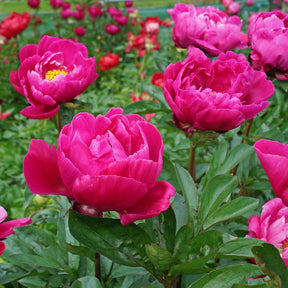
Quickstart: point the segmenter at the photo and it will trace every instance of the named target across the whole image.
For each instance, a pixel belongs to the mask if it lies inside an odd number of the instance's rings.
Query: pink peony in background
[[[157,215],[166,210],[170,204],[170,198],[174,196],[175,190],[167,181],[156,181],[162,169],[163,143],[161,136],[157,129],[138,115],[122,115],[122,108],[112,108],[105,116],[99,115],[95,118],[92,114],[82,113],[75,116],[70,124],[66,125],[61,131],[58,141],[57,150],[52,144],[51,148],[45,141],[33,139],[30,144],[28,153],[24,160],[24,176],[32,193],[43,194],[55,194],[67,196],[74,201],[73,207],[79,211],[85,213],[92,207],[95,211],[94,215],[101,216],[103,211],[115,211],[119,213],[122,225],[127,225],[137,220],[149,218]]]
[[[269,179],[274,192],[277,197],[281,198],[284,204],[288,206],[288,144],[282,144],[276,141],[266,140],[263,139],[256,142],[254,146],[256,152],[261,164],[267,175]]]
[[[27,225],[32,224],[32,220],[29,218],[25,218],[14,220],[9,221],[2,223],[7,217],[8,215],[5,209],[1,206],[0,207],[0,239],[3,239],[10,235],[14,233],[14,227],[26,226]],[[4,252],[5,248],[5,246],[4,242],[0,241],[0,255]]]
[[[248,34],[251,50],[250,57],[253,67],[258,70],[265,71],[270,77],[275,77],[279,80],[287,80],[288,78],[288,14],[282,13],[279,9],[271,12],[262,12],[253,16],[253,17],[249,19]]]
[[[253,118],[256,114],[266,108],[269,102],[265,101],[274,93],[274,87],[271,81],[267,81],[265,72],[255,71],[249,64],[243,54],[237,54],[231,51],[220,54],[217,60],[212,62],[202,51],[196,48],[190,48],[188,57],[184,61],[169,65],[164,72],[164,95],[169,105],[173,111],[173,118],[176,125],[185,131],[192,132],[193,128],[201,130],[212,130],[220,132],[224,132],[235,128],[242,124],[245,120]]]
[[[285,264],[288,270],[288,207],[284,204],[280,198],[276,198],[269,201],[263,205],[262,210],[261,216],[254,215],[250,217],[248,225],[249,234],[244,238],[257,238],[272,244],[277,248],[281,249],[280,255]]]
[[[172,35],[175,46],[182,48],[186,48],[191,45],[199,48],[206,52],[209,56],[213,57],[218,55],[222,52],[225,52],[234,48],[244,48],[248,45],[242,41],[243,36],[241,32],[242,22],[238,16],[229,17],[226,13],[216,8],[210,6],[206,7],[196,7],[191,4],[189,5],[180,3],[175,5],[173,9],[167,9],[174,23]]]
[[[26,97],[30,105],[22,110],[21,114],[28,118],[37,119],[44,119],[53,117],[59,109],[61,102],[68,102],[80,94],[92,83],[97,79],[98,75],[96,72],[96,62],[94,57],[88,57],[88,52],[86,47],[82,44],[69,40],[49,36],[45,36],[40,40],[39,45],[31,44],[24,46],[20,51],[19,57],[21,63],[18,71],[12,71],[10,75],[10,82],[18,92]]]

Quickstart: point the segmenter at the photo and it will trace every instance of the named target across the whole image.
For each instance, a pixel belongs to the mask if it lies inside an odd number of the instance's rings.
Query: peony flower
[[[105,26],[105,30],[108,34],[113,35],[119,33],[121,30],[119,27],[113,24],[108,24]]]
[[[260,239],[269,243],[275,246],[276,248],[281,249],[280,255],[285,264],[288,270],[288,207],[284,204],[280,198],[276,198],[269,201],[263,205],[262,210],[261,216],[251,216],[249,220],[248,225],[249,234],[244,237],[247,238],[255,238]]]
[[[62,9],[61,12],[61,17],[64,19],[66,19],[73,16],[74,12],[72,9],[68,8],[64,9]]]
[[[45,35],[40,41],[39,45],[31,44],[24,46],[20,51],[19,57],[21,64],[18,71],[12,71],[10,75],[10,82],[19,93],[25,96],[31,105],[19,112],[27,118],[38,119],[44,119],[53,117],[59,109],[61,102],[68,102],[80,94],[92,83],[97,79],[98,75],[96,72],[96,63],[95,58],[88,57],[88,52],[86,47],[82,44],[69,40]]]
[[[106,55],[101,57],[98,62],[100,72],[101,71],[109,70],[118,65],[120,60],[120,56],[116,54],[110,53],[109,53]]]
[[[173,117],[176,125],[187,132],[191,132],[195,129],[204,130],[213,130],[219,132],[224,132],[235,128],[242,124],[245,120],[253,118],[256,114],[266,108],[269,102],[265,101],[274,93],[274,87],[271,81],[266,80],[266,74],[262,72],[254,70],[249,64],[243,54],[237,54],[231,51],[226,53],[221,53],[216,61],[211,62],[209,58],[200,50],[196,48],[190,48],[188,57],[182,63],[170,64],[166,69],[164,73],[164,95],[169,105],[173,111]]]
[[[73,15],[74,19],[77,19],[75,20],[80,21],[84,19],[86,14],[85,11],[86,10],[80,9],[75,11],[74,11]]]
[[[159,72],[157,72],[153,74],[151,80],[152,85],[154,85],[160,87],[162,90],[164,87],[164,77],[163,73]]]
[[[10,235],[14,233],[14,229],[12,228],[17,227],[25,226],[31,224],[32,224],[32,220],[29,218],[25,218],[14,220],[9,221],[2,223],[7,217],[8,215],[6,211],[3,207],[0,206],[0,239],[3,239]],[[5,248],[5,246],[4,242],[0,241],[0,255],[4,252]]]
[[[145,21],[142,21],[140,24],[146,31],[149,34],[153,34],[158,35],[159,33],[160,25],[162,22],[159,18],[158,16],[154,17],[149,17],[149,16],[145,18]]]
[[[240,3],[236,2],[233,1],[227,8],[227,12],[229,15],[233,15],[238,13],[241,9],[242,7]]]
[[[74,33],[78,36],[81,37],[85,35],[86,31],[86,29],[82,26],[78,26],[80,27],[75,27],[74,29]]]
[[[246,3],[247,6],[252,6],[254,3],[254,1],[252,0],[247,0]]]
[[[254,146],[256,152],[261,164],[263,167],[269,179],[274,192],[277,197],[281,198],[284,204],[288,206],[288,168],[287,170],[288,164],[288,144],[282,144],[276,141],[265,140],[263,139],[256,142]]]
[[[120,9],[115,8],[117,7],[111,6],[107,8],[107,12],[113,19],[113,17],[118,15],[119,16],[123,15],[122,14],[122,10],[119,8]]]
[[[69,2],[62,2],[61,6],[63,10],[64,9],[69,9],[71,7],[71,3]]]
[[[119,25],[123,26],[127,25],[127,24],[129,20],[129,16],[119,15],[115,15],[113,18],[114,21]]]
[[[242,43],[242,35],[241,30],[242,22],[238,16],[229,17],[226,13],[216,8],[208,6],[209,7],[196,7],[193,5],[188,5],[180,3],[182,4],[175,4],[174,9],[167,9],[174,23],[172,35],[175,46],[182,48],[186,48],[190,45],[196,46],[206,52],[209,56],[213,57],[218,55],[222,52],[225,52],[234,48],[242,48],[246,47],[245,43]]]
[[[99,17],[99,18],[103,16],[104,14],[104,13],[101,7],[97,6],[88,6],[88,8],[87,9],[90,16],[90,18],[95,19],[93,18]]]
[[[62,0],[50,0],[50,6],[55,9],[62,7]]]
[[[30,14],[26,12],[22,14],[16,13],[17,12],[12,12],[9,16],[4,18],[1,22],[0,25],[0,34],[8,39],[15,37],[19,34],[26,29],[30,21]]]
[[[125,1],[124,4],[126,8],[129,8],[133,6],[133,1]]]
[[[12,114],[10,112],[6,112],[2,113],[0,109],[0,120],[4,120],[5,119],[9,116]]]
[[[248,35],[252,52],[249,54],[254,68],[266,72],[269,76],[274,77],[280,80],[288,80],[288,15],[278,10],[270,12],[263,12],[253,16],[249,21],[248,31]]]
[[[33,9],[37,9],[38,8],[40,4],[40,0],[28,0],[28,6]]]
[[[112,108],[105,116],[99,115],[95,118],[92,114],[80,113],[75,116],[70,124],[64,126],[59,135],[57,150],[52,144],[51,149],[45,141],[33,139],[30,144],[28,153],[24,160],[24,175],[32,193],[64,195],[72,199],[74,209],[87,214],[92,214],[100,217],[104,211],[115,211],[119,213],[122,225],[127,225],[137,220],[149,218],[157,215],[166,210],[170,204],[170,198],[176,193],[172,185],[165,181],[156,181],[162,169],[163,143],[161,136],[157,129],[138,115],[122,115],[122,108]]]

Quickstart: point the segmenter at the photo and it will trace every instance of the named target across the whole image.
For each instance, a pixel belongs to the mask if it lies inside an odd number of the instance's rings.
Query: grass
[[[203,5],[215,3],[219,3],[219,0],[185,0],[181,1],[177,0],[153,0],[155,1],[147,0],[139,0],[134,2],[134,7],[140,8],[167,7],[173,7],[175,4],[180,2],[188,4]],[[26,0],[0,0],[0,14],[5,14],[10,13],[14,11],[20,13],[26,11],[28,12],[32,10],[29,7]],[[52,11],[51,6],[50,8],[49,0],[41,0],[39,12],[48,12]],[[75,1],[77,0],[72,0],[71,2],[75,3],[79,2],[83,2],[83,0]],[[118,5],[123,7],[123,2]],[[110,2],[113,4],[115,2]]]

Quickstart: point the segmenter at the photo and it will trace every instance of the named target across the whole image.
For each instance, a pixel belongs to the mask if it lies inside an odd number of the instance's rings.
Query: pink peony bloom
[[[74,28],[74,32],[77,36],[81,37],[85,35],[86,31],[86,30],[83,26],[79,26],[79,27]]]
[[[105,26],[105,30],[108,34],[112,35],[117,34],[121,31],[120,27],[117,26],[113,24],[108,24]]]
[[[101,7],[97,6],[88,6],[88,8],[87,9],[90,16],[90,18],[95,19],[93,18],[99,17],[99,18],[103,16],[104,14],[104,13]]]
[[[254,146],[258,157],[269,179],[274,192],[277,197],[281,198],[284,204],[288,206],[288,168],[287,170],[288,164],[288,144],[282,144],[276,141],[264,140],[263,139],[256,142]]]
[[[249,19],[248,35],[252,51],[250,56],[254,68],[266,72],[269,76],[274,77],[280,80],[288,80],[288,14],[285,14],[278,10],[270,12],[263,12],[253,16],[253,18]]]
[[[60,8],[58,7],[62,7],[62,0],[50,0],[50,6],[55,9]]]
[[[266,80],[266,74],[262,72],[254,70],[249,64],[243,54],[237,54],[231,51],[226,53],[221,53],[216,61],[211,62],[209,58],[200,50],[196,48],[190,48],[188,57],[182,63],[170,64],[166,69],[164,75],[164,95],[169,105],[173,111],[173,117],[177,126],[187,132],[193,132],[193,128],[201,130],[211,130],[223,132],[233,129],[242,124],[245,120],[253,118],[256,114],[266,108],[269,102],[265,101],[274,93],[274,87],[271,81]]]
[[[40,0],[28,0],[28,6],[33,9],[37,9],[38,8],[40,4]]]
[[[252,0],[247,0],[246,3],[247,6],[252,6],[254,3],[254,1]]]
[[[244,238],[257,238],[272,244],[277,248],[281,249],[281,257],[285,264],[288,270],[288,207],[284,204],[280,198],[276,198],[269,201],[263,205],[262,210],[261,216],[251,216],[249,220],[248,225],[249,234]]]
[[[115,15],[113,18],[114,21],[119,25],[123,26],[127,25],[127,24],[129,20],[129,16],[119,15]]]
[[[61,102],[68,102],[80,94],[92,83],[97,79],[98,75],[96,72],[96,64],[95,57],[89,59],[87,48],[82,44],[69,40],[45,35],[40,41],[39,45],[31,44],[24,46],[20,51],[19,57],[21,64],[18,71],[12,71],[10,75],[10,82],[19,93],[25,96],[30,104],[30,106],[22,110],[21,114],[28,118],[37,119],[44,119],[53,117],[59,109]]]
[[[61,12],[61,17],[64,19],[66,19],[73,16],[74,12],[73,10],[69,8],[64,8],[66,9],[62,9]]]
[[[209,56],[213,57],[218,55],[222,52],[225,52],[234,48],[245,48],[245,43],[241,43],[241,30],[242,22],[238,16],[229,17],[226,13],[213,7],[196,7],[193,5],[188,5],[180,3],[182,4],[175,4],[174,9],[167,9],[174,23],[172,35],[174,43],[177,47],[186,48],[190,45],[195,46],[207,52]]]
[[[240,3],[236,2],[233,1],[227,8],[227,12],[229,15],[233,15],[238,13],[241,9],[242,8]]]
[[[28,153],[24,160],[24,175],[32,193],[43,194],[55,194],[67,196],[74,201],[73,208],[85,213],[82,208],[94,209],[94,215],[100,216],[105,211],[115,211],[119,213],[122,225],[127,225],[137,220],[149,218],[157,215],[166,210],[170,204],[170,198],[176,193],[172,185],[165,181],[156,181],[162,169],[163,143],[161,136],[157,129],[138,115],[122,115],[122,108],[112,108],[105,116],[99,115],[95,118],[92,114],[80,113],[75,116],[70,124],[66,125],[59,134],[57,149],[52,145],[51,149],[45,141],[33,139],[30,144]]]
[[[78,21],[82,20],[84,19],[86,14],[85,11],[85,10],[80,9],[75,11],[74,10],[73,17]]]
[[[9,221],[2,223],[7,217],[8,215],[6,211],[3,207],[0,206],[0,239],[3,239],[10,235],[14,233],[14,227],[26,226],[27,225],[32,224],[32,220],[29,218],[25,218],[14,220]],[[5,246],[4,242],[0,241],[0,255],[4,252],[5,248]]]
[[[62,2],[61,6],[63,10],[64,9],[69,9],[71,7],[71,3],[69,2]]]
[[[126,8],[129,8],[133,6],[133,1],[125,1],[124,4]]]
[[[120,16],[122,15],[122,11],[119,7],[119,9],[115,8],[117,7],[111,6],[107,8],[107,13],[112,17],[116,16]]]
[[[10,112],[6,112],[2,113],[0,110],[0,120],[3,120],[10,116],[12,114]]]

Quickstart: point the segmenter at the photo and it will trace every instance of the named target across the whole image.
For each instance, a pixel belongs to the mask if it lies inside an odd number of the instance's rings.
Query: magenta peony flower
[[[66,9],[62,9],[61,12],[61,17],[64,19],[66,19],[73,16],[74,12],[73,10],[69,8],[64,8]]]
[[[81,9],[74,11],[73,16],[77,21],[80,21],[84,19],[86,15],[85,10]]]
[[[24,175],[32,193],[43,194],[57,194],[66,196],[74,200],[73,208],[83,213],[88,214],[87,210],[95,209],[94,215],[100,216],[105,211],[115,211],[119,213],[122,225],[127,225],[137,220],[149,218],[157,215],[166,210],[170,204],[170,198],[176,193],[172,185],[164,181],[156,181],[162,169],[163,143],[161,136],[157,129],[138,115],[122,115],[122,108],[112,108],[105,116],[99,115],[95,117],[87,113],[81,113],[75,116],[70,124],[64,126],[59,136],[57,150],[52,144],[51,149],[45,141],[33,139],[30,144],[28,153],[24,160]]]
[[[133,1],[125,1],[124,4],[126,8],[129,8],[133,6]]]
[[[164,95],[173,112],[175,124],[187,132],[192,132],[193,128],[201,130],[212,130],[220,132],[224,132],[235,128],[242,124],[245,120],[253,118],[257,113],[261,111],[269,104],[266,100],[274,93],[274,87],[271,81],[266,80],[266,74],[262,72],[254,70],[249,64],[243,54],[239,55],[229,50],[226,54],[221,53],[216,61],[211,62],[209,58],[200,50],[196,48],[190,48],[188,57],[182,63],[170,64],[166,69],[164,75]]]
[[[123,26],[127,25],[127,24],[129,20],[129,16],[119,15],[117,15],[113,17],[113,20],[119,25]]]
[[[284,204],[288,206],[288,148],[288,144],[282,144],[276,141],[265,140],[263,139],[256,142],[254,146],[258,157],[269,179],[274,192],[277,197],[281,198]]]
[[[33,9],[37,9],[38,8],[40,4],[40,0],[28,0],[27,4],[28,4],[29,7]]]
[[[174,9],[167,9],[174,23],[172,35],[174,43],[177,47],[186,48],[190,45],[195,46],[205,51],[211,57],[219,55],[221,52],[225,52],[234,48],[245,48],[246,44],[242,42],[242,35],[241,30],[242,22],[238,16],[234,16],[230,17],[225,13],[214,7],[196,7],[193,5],[180,4],[175,4]]]
[[[81,37],[85,35],[86,31],[86,29],[82,26],[78,26],[80,27],[75,27],[74,29],[74,33],[78,36]]]
[[[10,235],[14,233],[13,227],[17,227],[24,226],[31,224],[32,224],[32,220],[29,218],[25,218],[14,220],[9,221],[2,223],[7,217],[8,215],[6,211],[3,207],[0,206],[0,239],[3,239]],[[4,252],[5,248],[5,246],[4,242],[0,241],[0,255]]]
[[[50,6],[55,9],[62,7],[62,0],[50,0]]]
[[[100,6],[88,6],[88,8],[87,9],[90,16],[90,18],[95,19],[93,18],[99,17],[99,18],[103,16],[104,14],[103,10],[102,9]]]
[[[61,102],[68,102],[80,94],[93,82],[97,79],[98,75],[96,72],[96,63],[95,58],[88,58],[88,52],[86,47],[82,44],[69,40],[49,36],[45,36],[40,40],[39,45],[31,44],[24,46],[20,51],[19,57],[21,64],[18,71],[12,71],[10,75],[10,81],[16,90],[21,94],[25,96],[31,105],[19,112],[27,118],[38,119],[44,119],[53,117],[58,111]]]
[[[280,80],[288,80],[288,14],[285,14],[278,10],[270,12],[264,12],[260,13],[249,20],[248,35],[252,51],[250,57],[254,68],[265,72],[270,76],[275,77]]]
[[[105,31],[109,34],[112,35],[117,34],[121,31],[120,27],[116,26],[118,25],[111,24],[107,24],[105,27]]]
[[[288,207],[284,204],[280,198],[276,198],[269,201],[263,205],[262,210],[261,216],[251,216],[249,220],[248,225],[249,234],[244,238],[257,238],[265,241],[272,244],[277,248],[281,249],[281,257],[285,264],[288,270]]]
[[[227,8],[227,12],[229,15],[233,15],[238,13],[240,11],[242,7],[240,3],[233,1]]]

